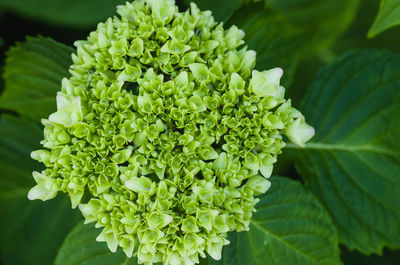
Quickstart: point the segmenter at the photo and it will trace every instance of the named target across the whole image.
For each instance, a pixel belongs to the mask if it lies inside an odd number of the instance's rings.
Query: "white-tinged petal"
[[[82,120],[82,114],[81,101],[80,97],[76,97],[70,98],[60,92],[57,96],[57,111],[49,116],[49,121],[55,123],[60,124],[66,127],[71,127],[76,123]]]
[[[210,256],[215,260],[221,260],[222,256],[221,254],[222,254],[223,243],[212,243],[210,242],[207,247],[207,251]]]
[[[248,186],[254,190],[256,195],[265,193],[266,192],[267,192],[271,185],[271,182],[266,179],[266,178],[259,176],[254,176],[250,178],[249,178],[246,184]]]
[[[81,200],[83,196],[84,192],[82,191],[78,191],[78,192],[72,194],[71,192],[70,194],[71,200],[71,204],[73,210],[74,209],[77,207]]]
[[[135,246],[136,245],[132,244],[127,248],[123,248],[124,253],[125,253],[128,258],[131,258],[133,254],[133,249],[134,251]]]
[[[273,164],[266,165],[261,163],[260,167],[260,171],[262,175],[266,178],[269,178],[272,174],[273,168]]]
[[[304,122],[304,117],[300,117],[302,118],[298,118],[291,124],[290,124],[286,130],[285,134],[288,136],[289,140],[298,145],[302,147],[304,147],[306,142],[310,140],[315,134],[315,131],[313,127]]]
[[[125,186],[129,189],[138,193],[141,192],[146,192],[150,190],[151,185],[151,181],[147,178],[143,177],[137,178],[138,177],[134,177],[126,181],[125,182]]]
[[[30,190],[28,193],[28,199],[30,200],[34,200],[39,199],[44,201],[47,200],[51,199],[55,197],[57,193],[57,188],[55,187],[55,183],[46,180],[42,180],[42,181],[32,188]]]
[[[270,96],[276,98],[283,98],[284,89],[280,85],[280,79],[283,74],[283,70],[280,68],[274,68],[267,71],[260,72],[256,70],[252,70],[252,76],[249,87],[252,92],[261,97]]]

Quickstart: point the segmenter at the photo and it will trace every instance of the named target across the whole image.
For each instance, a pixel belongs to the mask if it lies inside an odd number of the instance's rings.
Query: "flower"
[[[283,69],[277,68],[262,72],[254,70],[256,53],[244,46],[244,32],[234,26],[224,30],[222,23],[215,22],[210,11],[200,11],[194,3],[187,12],[179,12],[173,0],[138,0],[117,8],[119,15],[99,24],[86,40],[74,42],[77,50],[70,68],[71,77],[62,81],[62,88],[57,97],[57,111],[46,120],[42,120],[44,131],[43,149],[32,152],[32,158],[46,165],[45,171],[33,173],[37,185],[29,191],[29,199],[51,200],[59,192],[68,193],[73,208],[79,207],[87,223],[96,221],[96,226],[104,228],[96,240],[106,242],[112,252],[121,247],[128,257],[137,256],[139,263],[150,264],[161,262],[168,265],[195,264],[207,253],[215,259],[220,259],[222,247],[229,243],[226,232],[248,230],[251,217],[258,200],[255,196],[265,193],[272,184],[268,181],[278,154],[284,146],[283,133],[299,146],[312,137],[313,131],[305,124],[303,116],[284,99],[284,89],[280,84]]]

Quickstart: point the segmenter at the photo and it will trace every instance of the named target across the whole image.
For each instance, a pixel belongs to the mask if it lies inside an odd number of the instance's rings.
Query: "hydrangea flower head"
[[[77,50],[70,68],[71,77],[62,81],[62,88],[57,97],[57,111],[43,121],[44,131],[43,149],[32,152],[32,157],[46,165],[45,171],[32,173],[37,184],[29,191],[29,199],[51,200],[59,192],[67,193],[71,199],[73,209],[78,206],[87,223],[94,222],[103,229],[97,240],[106,242],[112,252],[121,247],[129,258],[136,255],[139,263],[150,264],[160,262],[173,265],[193,265],[208,253],[214,259],[220,259],[222,247],[229,243],[226,232],[248,230],[251,217],[258,200],[255,196],[266,192],[270,186],[269,178],[278,154],[285,145],[283,138],[284,134],[296,144],[302,145],[313,136],[313,129],[305,123],[302,114],[291,106],[290,100],[284,100],[284,89],[280,84],[283,69],[277,68],[262,72],[254,70],[256,53],[244,46],[244,32],[234,26],[224,30],[223,24],[214,21],[210,11],[200,11],[193,3],[187,12],[179,12],[173,0],[139,0],[118,7],[118,15],[99,25],[86,40],[75,42]]]

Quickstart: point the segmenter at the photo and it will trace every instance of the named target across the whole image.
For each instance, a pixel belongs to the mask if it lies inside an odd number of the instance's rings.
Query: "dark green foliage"
[[[1,214],[0,223],[1,230],[0,237],[0,261],[5,264],[22,265],[52,264],[58,249],[68,232],[81,217],[78,213],[72,210],[69,202],[64,196],[45,203],[37,201],[33,202],[28,200],[27,193],[34,183],[31,172],[38,169],[38,165],[30,159],[30,152],[37,148],[42,135],[40,128],[34,123],[28,120],[7,115],[3,115],[0,119],[0,165],[1,171],[0,194],[0,210]]]
[[[396,117],[400,117],[400,95],[399,91],[400,81],[400,56],[389,52],[368,50],[352,52],[347,54],[321,70],[305,98],[301,108],[310,123],[316,130],[316,135],[306,148],[297,151],[297,166],[307,185],[320,199],[326,206],[338,228],[341,241],[351,249],[356,249],[364,253],[380,253],[383,246],[400,247],[400,189],[400,146],[397,138],[400,133],[400,123]]]
[[[24,16],[49,23],[61,25],[69,27],[75,27],[86,28],[91,27],[111,16],[115,13],[115,7],[126,2],[123,0],[83,0],[85,1],[77,0],[15,0],[11,1],[7,0],[0,0],[0,7],[4,8],[6,11],[10,10]]]
[[[48,38],[38,37],[40,38],[28,38],[26,42],[20,43],[8,51],[3,75],[5,82],[5,90],[0,97],[0,108],[16,112],[22,115],[33,118],[37,120],[47,116],[56,110],[56,105],[54,99],[56,93],[60,88],[61,79],[69,75],[68,70],[68,66],[72,63],[71,56],[73,49],[60,43]]]

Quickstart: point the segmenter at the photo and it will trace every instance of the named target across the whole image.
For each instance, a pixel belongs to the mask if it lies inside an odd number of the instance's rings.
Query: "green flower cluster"
[[[302,145],[313,136],[313,129],[304,122],[304,117],[284,99],[284,88],[278,84],[283,73],[279,68],[261,72],[253,70],[256,58],[255,52],[244,47],[243,32],[234,26],[225,30],[222,23],[215,22],[210,11],[200,11],[193,3],[187,12],[179,12],[173,0],[138,0],[118,7],[119,17],[110,18],[89,35],[88,40],[75,42],[77,53],[72,55],[73,64],[70,68],[71,78],[62,80],[62,90],[57,96],[57,111],[44,120],[44,149],[32,152],[32,157],[46,165],[45,171],[32,173],[37,184],[29,191],[29,199],[51,200],[60,191],[70,195],[73,209],[78,206],[87,223],[92,222],[103,229],[97,240],[106,241],[111,251],[115,251],[119,245],[128,256],[136,255],[139,263],[150,264],[160,262],[173,265],[199,263],[199,256],[204,257],[206,252],[215,259],[220,259],[222,247],[229,243],[226,232],[247,230],[257,200],[255,196],[266,192],[270,186],[269,178],[277,156],[285,145],[281,135],[285,133],[292,142]]]

